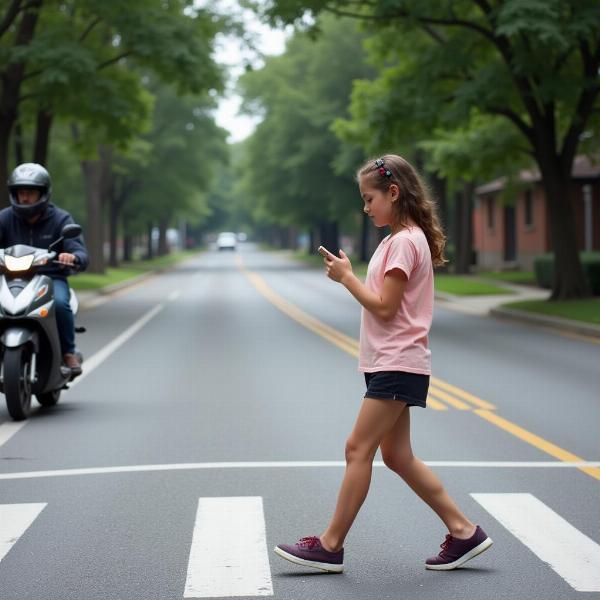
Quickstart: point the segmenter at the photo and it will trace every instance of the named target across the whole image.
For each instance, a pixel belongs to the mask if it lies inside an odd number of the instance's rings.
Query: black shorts
[[[371,398],[387,400],[398,400],[404,402],[409,406],[416,406],[425,408],[430,378],[428,375],[399,371],[380,371],[382,372],[365,373],[365,380],[367,387],[365,398]]]

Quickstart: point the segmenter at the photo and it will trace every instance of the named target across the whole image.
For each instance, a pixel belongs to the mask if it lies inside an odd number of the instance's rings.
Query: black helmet
[[[10,201],[13,209],[19,216],[26,219],[42,213],[50,201],[51,193],[51,180],[48,171],[42,166],[36,163],[25,163],[16,167],[8,179],[8,185]],[[41,193],[40,198],[35,204],[29,205],[23,205],[19,204],[16,191],[20,188],[30,188],[39,189]]]

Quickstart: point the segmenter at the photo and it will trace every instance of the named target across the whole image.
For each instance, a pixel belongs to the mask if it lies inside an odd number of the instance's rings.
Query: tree
[[[166,230],[176,217],[184,218],[191,224],[196,224],[208,218],[211,212],[208,202],[207,193],[213,181],[218,180],[227,169],[228,153],[226,142],[226,132],[216,126],[211,112],[214,108],[214,100],[192,95],[179,96],[173,88],[155,81],[150,85],[156,97],[152,128],[137,144],[137,152],[120,155],[116,162],[114,180],[116,206],[111,220],[114,229],[120,213],[124,216],[130,228],[159,226],[159,255],[166,252]]]
[[[5,20],[10,16],[16,24],[20,14],[21,22],[7,31],[16,33],[0,38],[4,51],[0,55],[0,73],[4,68],[3,87],[0,98],[0,179],[7,171],[8,141],[20,113],[19,129],[23,132],[28,124],[35,123],[34,159],[45,162],[52,123],[58,118],[73,122],[81,157],[88,201],[87,238],[90,254],[90,270],[103,271],[103,252],[102,198],[109,188],[106,180],[114,145],[123,147],[146,127],[151,109],[151,98],[144,88],[144,72],[152,72],[164,80],[174,83],[181,92],[201,93],[220,87],[220,74],[211,56],[213,38],[222,22],[206,10],[194,8],[185,0],[174,0],[168,3],[157,0],[133,0],[123,11],[123,4],[117,0],[106,0],[100,3],[90,0],[30,0],[26,2],[13,1],[6,13]]]
[[[265,115],[246,145],[242,193],[252,204],[255,221],[285,227],[299,227],[319,230],[320,242],[334,249],[339,247],[338,222],[350,218],[349,198],[357,197],[352,176],[347,172],[340,174],[336,171],[336,161],[343,149],[331,128],[335,119],[345,114],[353,79],[368,76],[369,70],[364,63],[359,33],[351,22],[323,19],[321,25],[326,34],[315,43],[305,34],[299,34],[290,40],[284,55],[268,58],[263,69],[245,74],[239,82],[244,96],[244,107],[248,112]],[[358,152],[354,167],[362,157]]]
[[[12,0],[6,7],[0,23],[0,42],[2,50],[0,65],[0,81],[2,85],[0,92],[0,183],[8,180],[8,159],[9,145],[13,128],[18,118],[18,110],[26,66],[26,57],[22,54],[35,35],[42,0]],[[7,204],[9,198],[5,190],[2,195],[5,200],[0,204]]]
[[[502,117],[520,134],[524,147],[540,171],[549,207],[551,233],[556,265],[552,299],[580,298],[588,292],[577,250],[574,216],[568,193],[573,163],[583,137],[598,121],[600,82],[600,5],[594,0],[474,0],[458,2],[447,0],[373,0],[367,3],[348,0],[273,0],[261,4],[263,12],[272,19],[298,22],[308,10],[312,15],[325,11],[377,24],[399,36],[418,32],[427,51],[413,55],[416,78],[411,87],[427,90],[427,96],[420,97],[438,108],[442,102],[463,118],[474,109],[483,114]]]

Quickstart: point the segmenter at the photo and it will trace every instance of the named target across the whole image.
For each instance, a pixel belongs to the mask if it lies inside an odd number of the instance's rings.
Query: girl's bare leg
[[[346,469],[340,490],[334,515],[326,530],[320,537],[323,547],[329,551],[337,551],[343,546],[344,540],[356,516],[366,497],[370,485],[373,459],[378,447],[397,421],[405,406],[403,402],[365,398],[362,405],[353,430],[346,443]]]
[[[445,524],[452,535],[459,538],[469,538],[475,532],[475,526],[460,510],[446,491],[438,477],[421,461],[413,455],[410,439],[410,410],[404,410],[399,416],[396,422],[384,438],[381,444],[381,451],[383,460],[386,466],[402,477],[418,496],[428,504],[438,515]]]

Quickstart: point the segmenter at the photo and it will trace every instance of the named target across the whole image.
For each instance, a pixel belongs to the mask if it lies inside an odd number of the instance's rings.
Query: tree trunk
[[[86,229],[85,233],[86,243],[89,255],[89,262],[88,271],[94,273],[105,273],[105,265],[103,249],[104,239],[104,225],[102,199],[102,168],[99,161],[92,161],[86,160],[82,162],[82,167],[85,183],[86,207]]]
[[[318,245],[322,245],[332,253],[338,256],[339,248],[339,230],[337,222],[328,222],[319,224],[319,229],[320,239]]]
[[[20,121],[16,121],[15,126],[14,146],[15,152],[15,156],[16,164],[21,164],[25,162],[24,156],[23,143],[23,135],[22,126]]]
[[[111,153],[110,149],[100,146],[99,151],[99,160],[82,160],[82,168],[85,182],[86,200],[86,242],[90,260],[88,271],[95,273],[105,273],[104,244],[105,237],[103,201],[106,196],[107,184]]]
[[[437,206],[438,217],[442,226],[445,230],[447,229],[448,219],[447,183],[447,180],[439,177],[435,174],[428,174],[428,180],[430,183],[433,199]]]
[[[167,240],[167,230],[169,222],[168,218],[163,216],[159,220],[159,229],[158,250],[157,252],[158,256],[164,256],[168,254],[169,250]]]
[[[465,183],[461,191],[455,193],[455,240],[455,259],[454,272],[458,274],[466,274],[470,272],[472,253],[472,199],[474,188],[473,184],[469,183]]]
[[[359,257],[360,261],[364,262],[368,262],[370,257],[369,238],[369,233],[371,225],[370,220],[366,213],[365,214],[363,210],[361,217],[360,236],[360,242]]]
[[[25,62],[9,63],[0,76],[1,85],[0,104],[0,179],[2,191],[0,197],[0,208],[9,205],[8,194],[4,185],[8,178],[9,172],[9,150],[12,130],[17,118],[20,99],[20,90],[25,70]],[[15,46],[26,47],[33,38],[38,18],[39,9],[42,4],[42,0],[30,0],[29,5],[22,17],[15,38]]]
[[[123,262],[130,262],[132,259],[133,251],[132,253],[133,241],[133,236],[130,234],[125,232],[123,238]],[[124,227],[125,229],[125,224]]]
[[[147,250],[146,259],[151,260],[154,256],[153,242],[152,235],[154,227],[153,222],[149,221],[147,224]]]
[[[36,134],[34,148],[33,162],[45,165],[47,164],[48,153],[49,149],[50,133],[53,121],[53,114],[50,112],[42,109],[37,112],[36,127]]]
[[[314,227],[310,227],[309,230],[309,249],[308,249],[310,254],[314,253],[319,245],[318,240],[318,233]]]
[[[582,298],[590,295],[589,287],[585,278],[579,255],[573,207],[571,201],[569,193],[571,185],[571,166],[566,172],[557,165],[546,159],[538,160],[542,173],[542,182],[546,196],[549,213],[551,243],[554,254],[554,279],[551,300],[561,300]]]
[[[113,193],[110,195],[109,204],[109,265],[112,267],[118,267],[119,262],[118,255],[118,224],[120,208],[120,203]]]

